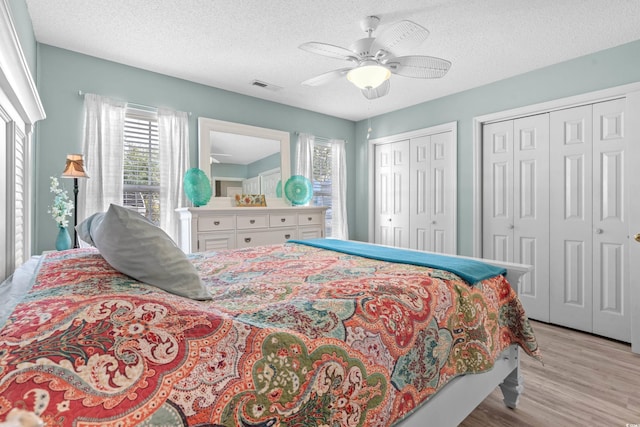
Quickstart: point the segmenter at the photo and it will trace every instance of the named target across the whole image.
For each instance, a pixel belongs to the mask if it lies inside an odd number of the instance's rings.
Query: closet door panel
[[[549,151],[549,114],[542,114],[514,120],[514,163],[513,181],[514,251],[513,262],[533,265],[534,269],[521,279],[520,297],[530,318],[549,322]]]
[[[593,205],[593,254],[594,296],[593,329],[594,333],[629,342],[631,337],[631,329],[629,297],[630,289],[629,261],[627,248],[629,224],[625,213],[626,183],[624,168],[624,162],[627,151],[627,143],[624,130],[624,118],[625,100],[620,99],[594,104],[593,141],[593,180],[594,184]]]
[[[592,232],[592,105],[551,112],[550,120],[550,135],[552,143],[550,149],[550,322],[588,331],[592,330],[592,311],[593,306],[592,289],[593,278],[591,265],[593,257]]]
[[[414,249],[429,251],[434,251],[431,235],[431,228],[430,213],[432,209],[432,198],[430,168],[431,158],[430,154],[431,138],[429,135],[410,139],[410,169],[412,177],[411,183],[410,212],[410,222],[411,226],[410,247]]]
[[[375,177],[375,241],[381,244],[392,245],[393,241],[392,234],[392,204],[390,198],[393,193],[391,185],[392,181],[392,174],[391,149],[390,144],[375,145],[375,168],[376,172]]]
[[[431,173],[430,184],[430,195],[431,245],[433,251],[443,253],[456,254],[455,235],[456,221],[455,204],[456,190],[451,171],[455,169],[456,160],[452,148],[457,143],[453,139],[452,131],[431,135],[430,150],[430,169]]]
[[[375,216],[376,220],[375,236],[376,242],[381,244],[402,247],[409,247],[409,141],[405,140],[388,144],[376,145],[376,202],[375,206],[376,212]]]
[[[483,257],[496,260],[513,262],[513,232],[514,226],[513,207],[513,121],[497,122],[483,126]]]

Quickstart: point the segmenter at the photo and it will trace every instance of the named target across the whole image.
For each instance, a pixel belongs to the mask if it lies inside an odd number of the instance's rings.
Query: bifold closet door
[[[549,165],[549,114],[541,114],[522,118],[485,125],[483,129],[483,257],[532,265],[534,270],[523,277],[519,291],[520,298],[530,318],[549,321]]]
[[[456,254],[455,230],[456,224],[456,218],[454,198],[456,197],[454,179],[451,172],[454,168],[456,160],[452,148],[454,144],[452,132],[445,132],[436,134],[422,136],[410,139],[410,169],[411,173],[410,182],[410,247],[414,249],[443,253]]]
[[[375,145],[375,242],[380,244],[406,248],[410,248],[409,213],[409,162],[409,140]]]
[[[624,117],[625,99],[620,99],[553,112],[551,116],[551,182],[555,183],[551,196],[551,322],[625,341],[630,341],[629,282],[628,231],[629,227],[625,202],[628,197],[626,179],[632,171],[624,172],[629,165],[625,158],[627,141],[624,130]]]

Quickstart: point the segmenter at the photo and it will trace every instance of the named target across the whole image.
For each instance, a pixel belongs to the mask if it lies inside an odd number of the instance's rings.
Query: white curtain
[[[346,198],[347,188],[346,165],[346,144],[344,140],[334,140],[330,141],[332,149],[331,155],[332,167],[332,237],[339,239],[348,239],[347,207]]]
[[[78,223],[95,212],[106,211],[111,203],[122,205],[123,191],[123,148],[124,124],[126,103],[92,94],[84,94],[84,115],[83,148],[85,170],[90,179],[79,179],[78,210]]]
[[[159,157],[160,165],[160,227],[177,243],[179,232],[179,219],[175,209],[186,206],[185,196],[183,188],[183,180],[189,164],[189,139],[188,114],[184,112],[178,112],[166,109],[158,109],[158,118]]]
[[[300,133],[298,136],[298,140],[296,146],[296,174],[304,176],[313,182],[313,167],[314,145],[315,136],[304,133]]]
[[[340,239],[349,239],[348,230],[346,204],[347,178],[346,177],[346,142],[343,140],[331,139],[329,143],[331,147],[332,193],[331,209],[332,213],[331,234],[329,237]],[[313,182],[313,169],[315,136],[300,132],[296,147],[296,174],[305,176]]]

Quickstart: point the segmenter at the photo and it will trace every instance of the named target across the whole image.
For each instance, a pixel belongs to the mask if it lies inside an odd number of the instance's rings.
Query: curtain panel
[[[174,209],[186,206],[186,201],[183,186],[183,180],[189,164],[189,137],[188,116],[187,112],[178,112],[166,109],[158,109],[158,118],[159,157],[160,163],[160,227],[177,243],[179,235],[179,218]]]
[[[124,124],[126,103],[89,93],[84,96],[83,150],[86,171],[90,178],[79,180],[78,215],[78,223],[94,213],[106,211],[111,203],[121,205],[123,194],[123,150]]]
[[[331,148],[331,210],[332,214],[331,233],[330,237],[341,239],[349,239],[348,231],[346,203],[347,178],[346,175],[346,142],[343,140],[332,139],[328,141]],[[300,132],[296,146],[296,174],[307,177],[310,181],[314,182],[313,170],[315,137],[312,135]]]
[[[331,156],[332,164],[332,237],[339,239],[349,239],[348,231],[346,194],[347,188],[346,163],[346,144],[344,140],[334,140],[330,141],[332,152]]]

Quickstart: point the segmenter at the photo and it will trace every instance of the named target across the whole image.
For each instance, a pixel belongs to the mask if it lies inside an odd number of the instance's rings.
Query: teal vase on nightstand
[[[71,240],[70,235],[66,227],[59,227],[59,231],[55,243],[55,248],[59,251],[66,250],[71,248]]]

